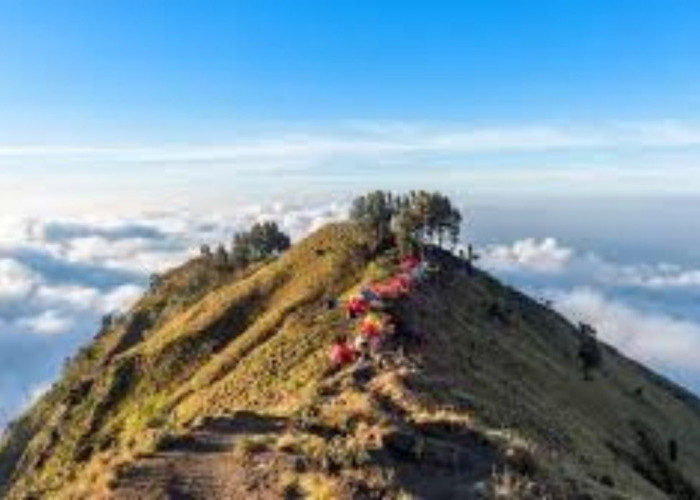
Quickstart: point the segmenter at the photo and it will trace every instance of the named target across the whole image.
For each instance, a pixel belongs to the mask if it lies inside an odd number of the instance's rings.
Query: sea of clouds
[[[65,360],[94,336],[104,314],[127,309],[143,292],[151,274],[175,266],[198,252],[201,244],[229,243],[234,232],[261,220],[277,220],[295,241],[329,221],[346,218],[347,203],[310,205],[276,204],[243,207],[232,214],[195,215],[164,213],[138,217],[0,218],[0,425],[40,396],[58,375]],[[557,310],[574,321],[587,321],[597,328],[601,337],[627,354],[649,364],[696,391],[700,390],[700,314],[694,306],[700,296],[700,270],[667,263],[627,264],[611,261],[584,249],[573,248],[553,238],[522,238],[512,242],[480,246],[480,265],[538,299],[550,301]]]

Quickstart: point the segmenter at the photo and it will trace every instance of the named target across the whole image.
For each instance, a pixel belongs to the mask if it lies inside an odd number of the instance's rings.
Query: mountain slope
[[[604,348],[604,370],[591,381],[582,380],[576,357],[580,333],[559,315],[480,272],[468,274],[462,261],[438,251],[433,259],[440,272],[395,305],[395,315],[413,331],[421,333],[422,343],[409,346],[406,356],[393,349],[378,362],[333,373],[326,356],[334,335],[354,328],[340,310],[327,307],[327,299],[352,293],[361,284],[394,273],[395,250],[377,252],[368,233],[352,223],[328,225],[278,258],[238,273],[220,270],[201,258],[173,271],[124,318],[107,328],[67,366],[64,376],[35,407],[13,425],[0,443],[0,489],[9,498],[53,496],[69,498],[119,497],[270,498],[305,496],[320,498],[400,497],[439,498],[509,495],[563,497],[698,498],[700,471],[700,401],[611,348]],[[670,439],[679,443],[678,460],[672,461],[668,449]]]

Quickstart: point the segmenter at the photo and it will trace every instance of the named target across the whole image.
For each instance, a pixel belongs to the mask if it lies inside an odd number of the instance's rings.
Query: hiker
[[[357,357],[357,353],[351,344],[347,340],[346,335],[339,335],[332,344],[330,354],[331,360],[336,367],[344,366],[353,363]]]
[[[590,325],[583,323],[579,323],[579,329],[581,334],[581,338],[578,355],[581,362],[584,380],[588,381],[592,380],[591,373],[591,369],[599,368],[602,362],[602,354],[596,337],[597,333]]]

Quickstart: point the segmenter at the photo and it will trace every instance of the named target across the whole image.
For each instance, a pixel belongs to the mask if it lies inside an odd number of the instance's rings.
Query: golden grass
[[[336,500],[341,497],[340,490],[336,480],[325,475],[313,473],[299,475],[298,483],[305,496],[309,500]]]

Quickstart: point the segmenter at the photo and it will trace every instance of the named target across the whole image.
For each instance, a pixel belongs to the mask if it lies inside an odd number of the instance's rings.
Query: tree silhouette
[[[217,268],[222,269],[226,269],[229,265],[229,256],[223,244],[219,244],[216,249],[214,256],[214,262]]]
[[[591,371],[598,368],[602,365],[602,353],[597,338],[597,334],[594,328],[589,325],[584,323],[580,323],[579,328],[581,333],[581,337],[578,355],[581,362],[583,372],[584,380],[592,380]]]

